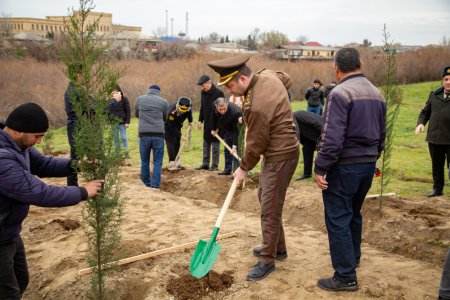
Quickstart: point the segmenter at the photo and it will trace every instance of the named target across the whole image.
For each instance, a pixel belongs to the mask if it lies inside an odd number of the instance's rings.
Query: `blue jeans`
[[[154,188],[160,188],[160,181],[162,170],[162,166],[164,154],[164,138],[162,137],[144,136],[140,138],[140,146],[141,168],[141,179],[146,186]],[[151,176],[150,171],[150,154],[153,150],[153,176]]]
[[[309,106],[308,104],[307,109],[308,110],[306,111],[311,112],[315,114],[320,116],[321,105],[320,107],[320,105],[314,106]]]
[[[114,143],[116,151],[118,151],[120,146],[119,139],[119,132],[122,144],[122,148],[123,150],[127,150],[128,148],[128,144],[127,140],[125,124],[118,124],[117,127],[113,126],[112,129],[112,131],[114,139]]]
[[[330,168],[326,175],[326,179],[328,183],[328,187],[323,193],[323,198],[325,213],[325,220],[328,233],[329,242],[332,265],[335,271],[334,276],[345,282],[350,282],[356,280],[356,273],[355,269],[360,260],[361,254],[361,247],[362,221],[361,210],[365,197],[371,186],[375,170],[375,162],[365,163],[341,165],[336,165]]]

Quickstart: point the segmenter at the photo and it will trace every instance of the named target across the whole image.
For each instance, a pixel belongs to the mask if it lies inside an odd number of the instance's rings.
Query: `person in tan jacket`
[[[282,212],[287,188],[296,168],[299,156],[299,144],[296,134],[288,93],[288,89],[291,84],[290,76],[285,73],[268,70],[262,70],[254,74],[246,64],[250,57],[249,55],[241,55],[211,62],[207,64],[220,75],[218,86],[224,85],[228,91],[237,96],[244,96],[243,111],[244,121],[247,127],[246,147],[240,163],[240,167],[234,173],[235,177],[240,181],[244,180],[248,172],[256,166],[262,154],[262,159],[258,194],[261,210],[262,245],[253,249],[253,254],[259,258],[257,263],[248,274],[246,280],[250,281],[261,280],[275,270],[275,259],[283,260],[287,258],[287,254],[284,231],[282,224]]]

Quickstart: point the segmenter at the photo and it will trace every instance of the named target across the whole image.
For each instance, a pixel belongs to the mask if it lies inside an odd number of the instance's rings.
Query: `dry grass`
[[[68,83],[63,71],[63,67],[60,63],[50,62],[44,63],[29,58],[25,59],[0,59],[0,88],[3,92],[0,109],[0,120],[5,118],[10,111],[19,104],[31,101],[37,102],[45,108],[48,112],[51,123],[54,127],[59,127],[65,124],[66,117],[64,109],[63,95]],[[188,59],[183,59],[156,61],[117,61],[112,64],[123,72],[119,82],[134,108],[135,99],[140,95],[146,93],[147,87],[152,84],[160,84],[162,91],[162,96],[172,103],[182,96],[190,97],[193,101],[195,111],[199,108],[200,89],[196,84],[198,78],[203,74],[208,74],[215,82],[218,78],[206,63],[226,56],[228,54],[202,53]],[[254,55],[248,65],[255,71],[263,68],[283,71],[289,74],[293,80],[291,91],[295,100],[301,100],[314,79],[319,78],[326,84],[333,80],[332,61],[317,61],[283,62],[271,60],[261,55]],[[398,55],[398,72],[399,78],[402,83],[427,81],[440,79],[440,73],[444,65],[450,61],[450,47],[428,47],[415,52]],[[383,68],[382,59],[379,54],[371,54],[361,49],[365,75],[377,85],[382,82]]]

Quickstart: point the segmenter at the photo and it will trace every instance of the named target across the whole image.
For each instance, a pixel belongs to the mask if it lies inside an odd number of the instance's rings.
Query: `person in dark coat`
[[[423,131],[425,125],[429,122],[426,139],[429,146],[429,151],[432,162],[433,186],[433,190],[427,197],[433,197],[442,195],[445,180],[444,171],[445,160],[447,157],[447,167],[450,160],[450,66],[446,66],[443,71],[442,87],[433,92],[431,92],[427,101],[418,118],[416,130],[415,131],[416,135]]]
[[[200,112],[198,122],[198,128],[201,129],[201,123],[204,123],[203,138],[203,162],[196,170],[208,170],[214,171],[218,170],[220,148],[219,141],[214,137],[211,134],[212,127],[211,126],[213,110],[214,109],[213,105],[215,100],[220,97],[224,97],[224,93],[215,86],[207,75],[202,75],[196,84],[201,86],[201,101]],[[211,151],[212,153],[212,158],[211,165],[210,167]]]
[[[45,207],[62,207],[76,205],[81,201],[96,196],[101,189],[102,180],[93,180],[82,187],[74,186],[59,187],[42,182],[38,177],[65,177],[72,173],[72,158],[55,158],[41,154],[33,146],[41,142],[49,126],[48,119],[43,109],[35,103],[26,103],[19,106],[10,113],[4,125],[0,126],[0,271],[0,299],[21,299],[29,281],[28,269],[26,260],[24,246],[20,234],[22,223],[27,216],[30,205]]]
[[[334,87],[336,87],[337,83],[337,82],[333,80],[329,85],[325,86],[324,91],[324,95],[325,99],[326,99]]]
[[[67,130],[68,140],[70,148],[70,158],[76,160],[78,159],[76,154],[75,145],[75,136],[76,124],[77,116],[75,111],[72,106],[73,103],[77,103],[81,102],[81,96],[77,88],[76,82],[80,83],[83,78],[83,68],[82,64],[75,63],[68,66],[68,74],[70,81],[68,86],[64,94],[65,109],[67,116]],[[72,174],[67,177],[67,186],[78,186],[78,177],[75,169]]]
[[[450,249],[449,249],[446,257],[444,265],[440,284],[439,291],[439,296],[438,300],[446,300],[450,299]]]
[[[240,108],[233,103],[229,103],[226,99],[221,97],[216,100],[214,112],[212,119],[212,127],[215,134],[219,134],[238,156],[240,156],[238,143],[239,135],[239,129],[238,124],[242,124],[242,112]],[[231,175],[239,166],[239,162],[228,149],[224,146],[225,162],[225,166],[223,171],[218,173],[220,175]]]
[[[180,97],[177,101],[169,106],[168,111],[168,117],[165,123],[165,139],[168,152],[169,160],[169,169],[175,167],[175,160],[180,148],[181,132],[182,127],[185,120],[188,119],[188,126],[192,126],[193,119],[192,115],[191,106],[192,106],[191,99],[186,97]]]
[[[128,98],[124,96],[122,91],[119,85],[117,85],[115,90],[112,92],[111,97],[112,97],[109,104],[109,114],[113,117],[118,119],[118,127],[113,127],[114,143],[116,151],[120,150],[119,133],[122,143],[122,147],[125,152],[126,156],[128,156],[128,145],[126,133],[126,129],[129,128],[131,114],[130,110],[130,106]]]
[[[323,85],[319,79],[315,79],[313,83],[313,87],[309,88],[306,93],[305,96],[305,100],[306,98],[308,104],[307,109],[308,112],[310,112],[314,113],[318,115],[321,115],[321,108],[323,108],[325,102],[324,101],[324,92],[319,88]]]
[[[303,171],[303,175],[295,179],[297,180],[303,180],[312,176],[312,171],[314,151],[316,150],[317,143],[320,137],[321,132],[322,128],[322,117],[310,112],[304,111],[297,111],[293,113],[294,120],[296,123],[298,130],[297,134],[302,145],[303,161],[304,166]]]

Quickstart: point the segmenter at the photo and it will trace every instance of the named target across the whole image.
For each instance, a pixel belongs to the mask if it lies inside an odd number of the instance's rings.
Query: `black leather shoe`
[[[252,269],[248,274],[246,278],[247,281],[255,281],[264,279],[268,275],[275,270],[275,263],[273,262],[269,264],[265,264],[261,262],[258,262]]]
[[[217,167],[213,166],[210,168],[209,167],[209,171],[216,171],[219,169]]]
[[[288,258],[287,252],[283,252],[277,251],[276,257],[275,259],[282,261]],[[255,247],[253,250],[253,255],[257,257],[259,257],[261,253],[262,249],[260,246],[259,247]]]
[[[206,165],[202,165],[200,166],[194,169],[198,170],[207,170],[210,168]]]
[[[300,176],[295,179],[296,181],[300,181],[308,178],[311,178],[311,175],[304,175]]]
[[[426,196],[429,197],[429,198],[443,195],[443,192],[441,191],[436,190],[438,189],[433,189],[433,191],[428,195]]]
[[[358,283],[356,279],[353,281],[349,282],[345,282],[338,279],[334,277],[330,278],[322,279],[318,280],[317,285],[321,288],[327,291],[355,291],[359,289],[359,287]]]
[[[227,171],[222,171],[217,173],[219,175],[231,175],[231,172]]]

